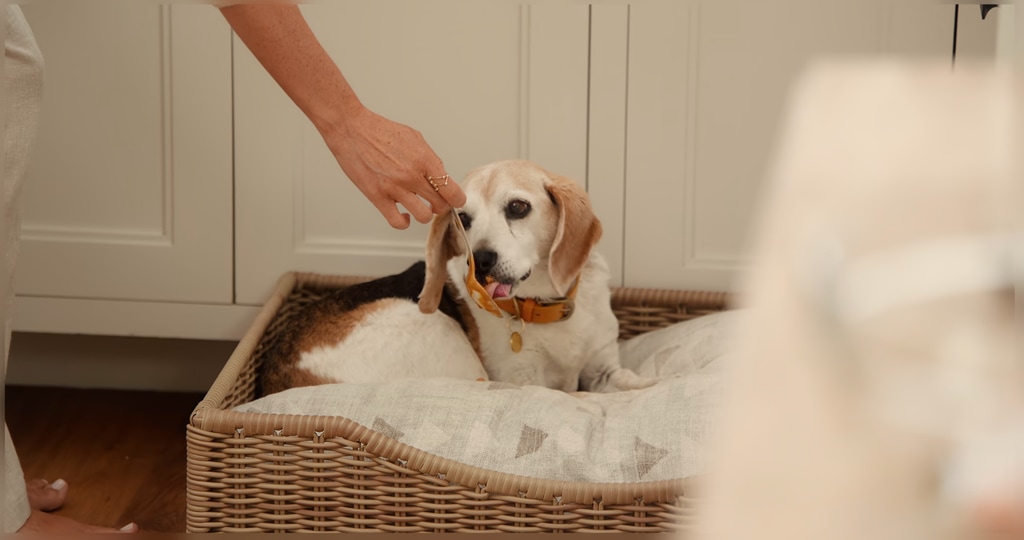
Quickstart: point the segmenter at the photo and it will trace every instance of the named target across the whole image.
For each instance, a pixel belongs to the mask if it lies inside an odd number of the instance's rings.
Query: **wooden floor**
[[[202,398],[201,394],[8,386],[5,391],[6,420],[26,475],[30,478],[40,477],[52,481],[62,477],[70,484],[66,505],[55,513],[101,526],[118,527],[133,521],[145,532],[185,532],[185,426],[192,411]]]

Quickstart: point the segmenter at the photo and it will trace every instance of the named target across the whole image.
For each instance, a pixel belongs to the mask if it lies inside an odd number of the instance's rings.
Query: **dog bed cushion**
[[[291,389],[239,406],[234,410],[246,412],[342,416],[413,447],[457,462],[500,472],[553,480],[589,482],[641,482],[684,478],[707,472],[703,445],[712,431],[713,419],[720,398],[732,333],[741,311],[723,311],[646,333],[620,343],[621,363],[644,376],[665,376],[664,380],[647,389],[613,393],[568,393],[537,386],[520,386],[494,381],[472,381],[441,378],[393,381],[376,384],[333,384]]]

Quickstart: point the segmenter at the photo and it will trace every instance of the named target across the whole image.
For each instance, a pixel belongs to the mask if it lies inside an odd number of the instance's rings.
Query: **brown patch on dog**
[[[313,303],[293,315],[280,333],[277,342],[266,354],[260,377],[262,396],[296,387],[345,382],[319,377],[297,366],[303,354],[319,348],[333,347],[341,343],[368,317],[376,312],[388,309],[397,303],[410,301],[403,298],[390,297],[362,304],[350,309],[328,296]],[[456,289],[452,287],[447,290],[455,304],[464,324],[467,336],[478,358],[482,359],[479,330],[470,308],[459,296]]]
[[[367,315],[404,300],[389,298],[361,305],[347,311],[340,303],[331,301],[330,297],[325,297],[293,315],[286,326],[281,332],[275,345],[267,354],[260,377],[263,396],[294,387],[343,382],[324,379],[298,367],[302,354],[320,347],[331,347],[343,342]]]
[[[321,316],[313,317],[295,344],[297,351],[300,355],[321,347],[331,347],[343,342],[362,321],[372,314],[387,309],[396,303],[407,301],[395,298],[387,298],[359,305],[347,311],[342,311],[340,306],[333,304],[324,304],[330,308]]]
[[[566,177],[548,173],[550,180],[546,188],[556,202],[558,209],[558,222],[555,236],[551,247],[549,261],[549,270],[553,285],[560,295],[566,294],[572,282],[580,273],[587,261],[591,250],[601,237],[602,227],[592,208],[587,194],[578,183]]]
[[[436,311],[440,303],[442,292],[448,280],[447,269],[446,265],[449,260],[465,252],[464,243],[453,221],[454,217],[450,213],[438,214],[433,218],[426,245],[426,253],[425,258],[426,268],[423,288],[419,296],[418,306],[421,312],[429,314]]]
[[[264,379],[265,394],[275,393],[286,390],[290,388],[314,386],[336,382],[345,382],[343,381],[331,381],[317,376],[304,369],[297,368],[288,371],[286,376],[282,378],[272,377]]]

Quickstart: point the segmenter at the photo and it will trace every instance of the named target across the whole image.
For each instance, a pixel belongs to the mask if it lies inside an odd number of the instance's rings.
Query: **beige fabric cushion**
[[[729,335],[740,312],[722,312],[640,336],[622,344],[623,364],[634,368],[642,374],[670,376],[658,384],[645,390],[605,394],[570,394],[542,387],[449,379],[399,380],[382,384],[338,384],[292,389],[240,406],[236,410],[251,412],[343,416],[421,450],[466,464],[507,473],[554,480],[594,482],[632,482],[674,479],[705,473],[704,441],[709,435],[721,388],[722,368],[728,353]]]

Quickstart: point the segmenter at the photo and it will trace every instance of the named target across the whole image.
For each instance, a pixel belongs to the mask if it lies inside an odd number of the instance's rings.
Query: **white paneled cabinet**
[[[790,86],[805,66],[822,57],[847,59],[898,55],[951,61],[954,7],[950,5],[874,1],[704,2],[679,0],[670,4],[638,3],[629,9],[628,114],[624,224],[624,274],[627,285],[732,291],[738,275],[749,264],[747,238],[759,200],[762,175],[768,162]],[[981,25],[977,6],[963,6],[959,56],[991,55],[995,47],[995,12]]]
[[[233,335],[244,329],[249,310],[233,310],[232,139],[230,28],[213,8],[199,5],[165,5],[149,2],[112,1],[108,2],[38,2],[22,7],[45,58],[45,86],[37,142],[23,188],[21,253],[16,276],[17,307],[16,330],[186,337],[216,337]]]
[[[745,241],[788,87],[803,66],[818,56],[908,53],[948,57],[952,34],[952,6],[883,2],[704,2],[680,0],[619,3],[382,0],[303,5],[303,13],[362,99],[375,112],[419,129],[458,179],[474,166],[496,159],[526,157],[586,184],[606,231],[600,248],[612,265],[614,285],[728,290],[747,262]],[[367,275],[396,272],[421,256],[427,227],[415,223],[406,231],[393,231],[344,175],[315,130],[231,32],[214,7],[113,1],[83,6],[75,2],[35,3],[24,8],[47,59],[47,85],[39,142],[24,197],[23,249],[17,280],[16,329],[29,331],[238,339],[280,274],[290,270]],[[996,10],[984,24],[964,8],[960,46],[965,53],[990,54],[995,47]]]
[[[22,247],[28,270],[18,273],[18,290],[24,294],[127,300],[223,303],[232,301],[231,218],[231,69],[227,25],[192,7],[134,3],[112,7],[39,3],[26,8],[30,16],[48,21],[34,29],[46,62],[46,76],[36,158],[31,160],[24,189]]]

